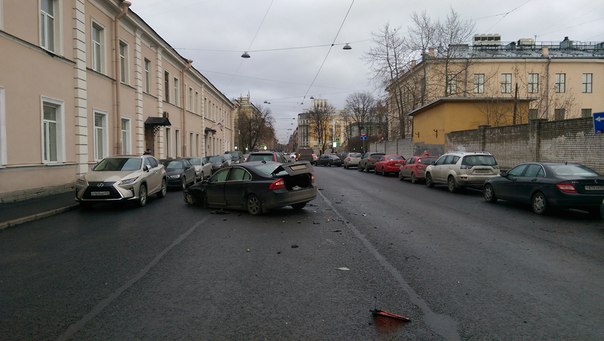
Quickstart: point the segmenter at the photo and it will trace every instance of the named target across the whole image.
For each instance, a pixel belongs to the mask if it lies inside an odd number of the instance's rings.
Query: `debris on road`
[[[398,314],[392,313],[377,309],[370,310],[370,312],[374,315],[372,316],[377,316],[386,317],[406,322],[409,322],[410,320],[409,318]]]
[[[347,267],[340,267],[335,269],[338,269],[336,270],[345,271],[349,271],[351,270]]]
[[[292,247],[290,248],[296,248],[300,247],[296,244],[294,244],[290,246]]]

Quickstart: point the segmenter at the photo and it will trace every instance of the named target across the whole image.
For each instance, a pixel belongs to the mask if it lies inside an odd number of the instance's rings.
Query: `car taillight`
[[[315,184],[313,183],[315,183],[315,179],[314,174],[309,175],[311,176],[311,183]]]
[[[269,190],[274,190],[287,188],[285,186],[285,183],[283,179],[278,179],[274,181],[269,185]]]
[[[561,192],[568,193],[575,193],[577,192],[576,189],[572,183],[568,182],[560,182],[562,183],[557,183],[556,186]]]

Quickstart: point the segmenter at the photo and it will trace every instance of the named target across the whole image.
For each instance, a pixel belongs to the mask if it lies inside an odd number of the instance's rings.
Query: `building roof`
[[[506,102],[514,102],[515,99],[512,97],[444,97],[435,100],[421,107],[415,109],[408,113],[409,116],[415,116],[428,110],[439,105],[446,103],[468,103],[491,102],[499,103]],[[535,100],[531,98],[519,98],[515,101],[522,102],[529,102]]]

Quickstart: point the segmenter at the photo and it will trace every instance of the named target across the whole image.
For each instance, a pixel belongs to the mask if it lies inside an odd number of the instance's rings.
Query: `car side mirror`
[[[500,174],[500,176],[504,177],[508,177],[508,175],[507,171],[501,171]]]
[[[144,165],[143,169],[145,172],[149,172],[149,166],[148,165]]]

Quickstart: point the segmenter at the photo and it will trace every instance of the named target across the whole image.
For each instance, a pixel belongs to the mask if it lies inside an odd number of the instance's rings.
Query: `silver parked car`
[[[345,157],[343,162],[344,168],[348,169],[350,167],[357,167],[362,157],[362,153],[352,152]]]
[[[131,155],[107,157],[98,162],[89,172],[77,180],[75,198],[82,206],[95,202],[134,201],[140,206],[145,206],[149,195],[157,194],[161,199],[166,195],[167,187],[166,171],[156,158],[150,155],[135,156]]]
[[[212,163],[205,158],[201,157],[188,157],[187,160],[194,166],[198,182],[208,178],[212,175]]]
[[[425,182],[427,187],[432,187],[436,184],[446,184],[450,192],[454,192],[465,187],[472,187],[481,189],[487,179],[498,176],[500,172],[497,162],[493,156],[487,152],[449,152],[441,156],[434,162],[427,166],[425,173]]]

